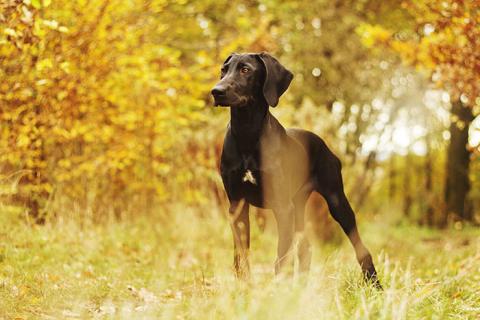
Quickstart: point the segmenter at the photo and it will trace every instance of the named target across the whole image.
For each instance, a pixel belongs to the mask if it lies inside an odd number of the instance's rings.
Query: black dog
[[[340,161],[328,148],[322,139],[311,132],[299,129],[285,129],[269,111],[269,106],[275,107],[280,97],[287,89],[294,76],[273,57],[265,53],[259,54],[232,54],[225,61],[221,70],[221,80],[212,90],[216,106],[230,106],[231,118],[225,138],[221,159],[221,175],[230,204],[229,213],[234,214],[232,226],[234,237],[234,264],[237,275],[246,277],[249,273],[248,252],[250,239],[249,220],[249,204],[259,207],[273,209],[278,226],[278,246],[275,270],[277,274],[286,267],[291,271],[295,232],[299,234],[297,249],[300,273],[309,271],[311,256],[310,244],[303,234],[305,204],[310,194],[315,191],[321,194],[326,200],[333,218],[339,223],[353,245],[365,278],[380,287],[371,255],[360,239],[353,210],[344,194]]]

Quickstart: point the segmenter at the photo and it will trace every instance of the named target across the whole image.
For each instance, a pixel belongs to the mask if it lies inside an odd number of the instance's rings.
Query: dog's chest
[[[260,168],[258,159],[255,157],[251,155],[244,155],[243,157],[242,155],[241,176],[241,182],[247,184],[258,185],[259,181],[259,172]]]
[[[247,182],[253,184],[253,185],[257,185],[257,180],[254,175],[252,171],[248,169],[247,169],[244,174],[244,175],[242,179],[243,182]]]

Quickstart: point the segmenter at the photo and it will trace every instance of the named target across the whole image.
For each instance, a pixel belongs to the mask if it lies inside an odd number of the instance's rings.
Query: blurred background
[[[480,112],[480,21],[478,1],[422,0],[413,3],[395,0],[248,1],[136,0],[55,1],[47,0],[2,0],[0,6],[0,200],[4,207],[41,222],[64,215],[72,215],[100,221],[106,217],[123,218],[135,215],[174,214],[169,208],[177,204],[205,209],[198,214],[208,216],[210,208],[226,208],[224,191],[218,171],[218,162],[229,114],[226,108],[214,108],[209,91],[219,77],[220,65],[231,52],[270,52],[295,74],[294,81],[273,113],[284,125],[302,127],[319,134],[342,160],[347,193],[357,214],[394,221],[440,227],[480,223],[480,118],[475,118]],[[313,228],[327,238],[329,223],[322,198],[310,201],[310,208],[324,213],[313,217]],[[256,216],[261,227],[267,214],[258,210]]]
[[[0,0],[0,318],[10,319],[320,319],[477,319],[480,312],[480,93],[480,0],[306,0]],[[365,285],[350,244],[330,215],[321,196],[312,196],[309,205],[308,235],[317,236],[308,286],[292,286],[272,280],[277,238],[271,212],[252,209],[252,282],[235,281],[232,266],[232,237],[228,223],[228,206],[218,170],[221,147],[230,115],[228,108],[214,108],[210,90],[219,78],[221,64],[231,52],[270,52],[295,74],[294,81],[272,113],[286,126],[302,127],[319,134],[342,161],[346,191],[357,216],[362,237],[371,251],[384,289],[381,293]]]

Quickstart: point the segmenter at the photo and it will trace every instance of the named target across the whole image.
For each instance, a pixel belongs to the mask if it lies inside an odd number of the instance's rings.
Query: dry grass
[[[434,231],[410,226],[396,226],[374,222],[361,221],[364,237],[373,252],[385,290],[381,293],[363,284],[352,250],[346,240],[340,245],[326,244],[315,247],[313,265],[307,286],[277,281],[273,275],[275,244],[275,232],[262,233],[254,226],[251,257],[253,268],[253,278],[248,284],[235,280],[231,268],[232,247],[230,230],[221,213],[178,207],[158,212],[158,217],[138,218],[134,220],[93,225],[83,221],[64,220],[42,226],[29,225],[16,211],[6,207],[0,207],[0,318],[10,319],[97,318],[128,319],[442,319],[478,319],[480,312],[480,257],[479,229]],[[201,211],[205,218],[198,218]]]

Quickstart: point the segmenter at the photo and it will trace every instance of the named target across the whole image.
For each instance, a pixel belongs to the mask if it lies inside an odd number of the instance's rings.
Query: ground
[[[232,242],[227,220],[220,211],[214,210],[209,214],[202,210],[179,208],[159,210],[158,217],[139,217],[118,222],[114,220],[92,224],[83,219],[58,218],[56,222],[39,226],[30,223],[16,211],[0,206],[0,318],[9,319],[105,318],[120,319],[478,319],[480,315],[480,229],[459,227],[443,230],[432,230],[406,224],[387,223],[380,217],[359,219],[364,240],[373,253],[384,289],[380,292],[364,284],[351,247],[346,241],[315,245],[312,268],[307,285],[279,281],[272,275],[275,250],[275,232],[260,232],[254,223],[251,256],[253,276],[249,283],[235,280],[232,270]]]

